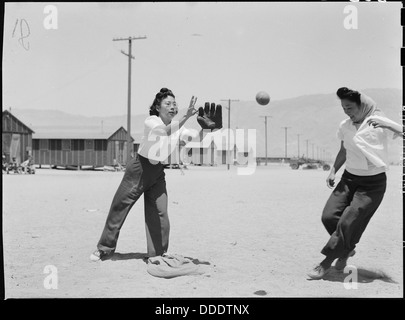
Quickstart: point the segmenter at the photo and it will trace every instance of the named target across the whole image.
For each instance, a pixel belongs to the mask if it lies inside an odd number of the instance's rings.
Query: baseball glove
[[[221,129],[222,127],[222,107],[221,105],[217,105],[214,103],[205,102],[205,108],[201,107],[199,108],[198,113],[197,120],[200,125],[203,129]]]

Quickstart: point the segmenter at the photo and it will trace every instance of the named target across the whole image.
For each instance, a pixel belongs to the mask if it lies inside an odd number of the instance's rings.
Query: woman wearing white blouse
[[[348,258],[355,254],[355,248],[374,213],[375,213],[383,199],[386,188],[386,176],[385,172],[388,167],[387,141],[388,131],[392,131],[396,135],[402,135],[402,126],[385,117],[371,98],[359,92],[344,87],[337,90],[337,95],[340,100],[344,112],[349,118],[341,122],[337,135],[341,142],[341,146],[329,175],[326,180],[328,187],[333,188],[336,173],[345,163],[345,169],[339,182],[328,199],[322,214],[322,222],[331,237],[320,253],[326,256],[308,275],[310,279],[316,280],[321,279],[328,273],[334,260],[337,259],[335,269],[343,270],[346,265]]]
[[[115,251],[120,230],[131,208],[143,193],[144,203],[147,244],[147,255],[151,257],[163,255],[168,250],[170,225],[167,210],[168,205],[164,166],[164,162],[175,147],[171,145],[172,141],[178,142],[186,134],[183,126],[188,119],[198,112],[195,108],[196,98],[192,97],[185,115],[181,117],[179,121],[172,121],[179,111],[172,91],[163,87],[156,95],[149,112],[150,116],[146,118],[144,132],[137,156],[128,163],[121,183],[113,199],[106,222],[95,252],[89,257],[93,261],[103,260],[109,257]]]

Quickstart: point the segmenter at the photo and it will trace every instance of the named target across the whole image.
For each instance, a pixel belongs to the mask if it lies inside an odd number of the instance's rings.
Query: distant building
[[[194,147],[186,146],[187,154],[185,154],[187,162],[190,162],[197,165],[208,165],[212,166],[230,164],[242,165],[246,164],[249,156],[253,156],[252,150],[249,146],[245,137],[243,137],[243,145],[240,143],[236,143],[227,146],[227,136],[218,131],[214,134],[222,138],[216,142],[211,139],[202,138],[201,132],[200,135],[200,142]]]
[[[121,126],[117,131],[110,133],[73,132],[69,133],[56,132],[50,133],[35,133],[32,138],[32,149],[34,164],[39,165],[62,166],[67,167],[71,166],[79,168],[83,166],[99,167],[106,166],[113,166],[116,160],[121,164],[126,165],[127,157],[127,131]],[[137,151],[139,143],[134,143],[133,137],[131,137],[134,144],[134,151]]]
[[[32,149],[32,134],[35,132],[27,126],[14,116],[9,110],[5,110],[2,114],[2,153],[5,155],[7,163],[11,161],[14,156],[18,164],[26,160],[31,153]]]

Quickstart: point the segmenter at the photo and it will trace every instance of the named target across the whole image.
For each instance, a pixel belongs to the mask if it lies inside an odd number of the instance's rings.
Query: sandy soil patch
[[[346,290],[344,280],[349,274],[333,272],[323,281],[308,281],[305,273],[324,257],[319,252],[329,237],[320,220],[322,209],[330,193],[325,182],[327,172],[319,170],[291,170],[288,166],[272,165],[259,167],[252,176],[238,176],[234,167],[228,172],[225,167],[190,167],[183,176],[179,170],[166,170],[171,228],[169,252],[200,260],[204,274],[167,279],[156,278],[148,274],[142,257],[146,250],[143,204],[143,197],[136,203],[122,228],[116,253],[111,260],[93,263],[88,257],[96,247],[113,196],[122,178],[123,172],[60,171],[40,168],[35,175],[3,175],[3,225],[4,263],[6,298],[61,297],[71,298],[108,297],[403,297],[402,221],[402,167],[391,167],[388,173],[388,188],[382,204],[370,223],[357,248],[357,253],[349,262],[358,269],[358,289]],[[44,288],[45,270],[46,265],[56,266],[58,274],[58,290]]]

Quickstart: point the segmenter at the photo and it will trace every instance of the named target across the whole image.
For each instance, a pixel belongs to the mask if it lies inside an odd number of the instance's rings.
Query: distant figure
[[[27,160],[22,163],[21,162],[21,167],[24,173],[31,173],[33,170],[33,159],[31,155],[29,155]]]
[[[113,166],[116,172],[117,171],[123,171],[124,169],[122,165],[115,159],[113,159]]]
[[[340,181],[334,189],[326,203],[322,215],[322,221],[330,237],[321,252],[325,257],[308,275],[310,279],[316,280],[321,279],[328,273],[334,260],[337,259],[335,269],[344,270],[348,259],[355,254],[355,248],[372,217],[382,202],[386,189],[386,172],[388,165],[387,141],[388,131],[394,132],[394,136],[402,134],[402,126],[385,117],[381,110],[377,109],[376,104],[372,99],[362,93],[343,87],[336,90],[344,113],[349,117],[341,122],[337,134],[341,142],[341,148],[337,155],[333,166],[326,180],[327,186],[333,189],[336,172],[345,164],[345,168]]]
[[[2,155],[2,171],[7,172],[8,164],[6,160],[6,156],[4,152]]]
[[[10,171],[14,171],[14,173],[22,173],[21,168],[16,159],[16,157],[12,157],[12,161],[7,168],[7,175]]]

